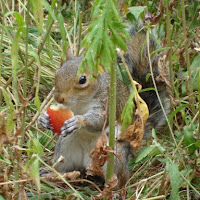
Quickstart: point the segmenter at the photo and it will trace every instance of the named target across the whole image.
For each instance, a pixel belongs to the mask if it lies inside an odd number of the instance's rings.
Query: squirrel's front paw
[[[49,116],[45,110],[44,112],[43,110],[42,115],[40,115],[38,119],[38,123],[45,128],[49,129],[53,129],[52,128],[50,124]]]
[[[65,137],[70,134],[71,134],[77,130],[79,127],[80,129],[80,125],[81,117],[79,116],[75,116],[71,118],[70,119],[65,121],[62,128],[61,129],[61,134],[64,138]]]

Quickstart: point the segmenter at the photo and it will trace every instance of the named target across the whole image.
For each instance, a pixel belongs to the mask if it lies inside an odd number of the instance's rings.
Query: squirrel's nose
[[[57,102],[62,104],[63,102],[64,104],[64,96],[61,94],[62,95],[56,94],[55,93],[54,98]]]

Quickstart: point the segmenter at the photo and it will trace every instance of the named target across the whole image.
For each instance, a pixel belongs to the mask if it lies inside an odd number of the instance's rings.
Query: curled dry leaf
[[[14,113],[13,120],[16,121],[18,116],[21,114],[22,114],[22,112],[24,109],[25,108],[28,106],[29,100],[25,98],[24,97],[20,90],[20,85],[18,81],[18,84],[17,91],[19,99],[22,104],[20,108],[16,110],[15,111]]]
[[[18,136],[21,135],[22,129],[22,127],[17,128],[15,135],[11,137],[10,138],[6,132],[6,124],[4,116],[4,114],[0,112],[0,146],[2,146],[4,144],[9,144],[17,140]]]
[[[138,89],[139,91],[141,89],[141,85],[135,81],[133,80],[135,87],[135,100],[137,107],[136,111],[135,113],[137,117],[133,125],[130,125],[120,136],[119,141],[126,140],[127,140],[134,149],[137,149],[140,145],[144,134],[145,128],[145,124],[148,118],[149,114],[148,106],[147,105],[143,99],[142,99],[138,93]],[[137,90],[136,88],[137,86]]]
[[[26,193],[24,189],[25,188],[19,190],[19,199],[27,200],[27,198]]]
[[[140,96],[138,93],[139,90],[141,90],[142,86],[138,83],[135,81],[133,81],[135,85],[135,101],[137,106],[136,113],[134,114],[139,115],[140,115],[142,119],[144,124],[145,124],[145,123],[147,120],[149,116],[149,112],[148,107],[146,103]]]
[[[59,182],[63,180],[58,176],[58,175],[53,172],[50,172],[46,174],[42,177],[45,179],[52,182]],[[78,177],[79,179],[79,177],[81,173],[78,171],[72,171],[74,172],[70,172],[62,174],[61,174],[63,178],[69,178],[71,180],[76,180]]]
[[[5,119],[3,113],[0,112],[0,146],[2,146],[4,144],[9,144],[10,142],[10,141],[6,133],[6,128]]]
[[[65,178],[66,177],[70,179],[71,180],[75,180],[80,177],[80,173],[81,175],[80,171],[72,171],[74,172],[69,172],[64,174],[63,177]]]
[[[105,176],[103,171],[102,168],[106,161],[109,161],[109,152],[115,153],[111,147],[107,146],[108,138],[106,134],[104,133],[103,133],[98,140],[95,148],[90,154],[91,159],[92,157],[92,163],[87,170],[86,174],[89,175],[93,176],[96,175],[104,177]]]
[[[123,132],[118,140],[120,141],[125,140],[127,140],[134,149],[137,150],[141,143],[144,133],[145,128],[145,124],[144,124],[143,120],[139,114],[135,121],[133,125],[131,125]]]
[[[105,198],[109,200],[112,200],[113,198],[113,194],[112,190],[117,186],[118,182],[117,176],[115,175],[114,175],[104,184],[104,188],[100,195],[95,196],[96,199],[100,199]]]

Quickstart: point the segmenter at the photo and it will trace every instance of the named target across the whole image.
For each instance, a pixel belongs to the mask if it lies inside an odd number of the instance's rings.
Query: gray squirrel
[[[71,109],[74,114],[74,117],[65,121],[61,130],[62,131],[57,142],[53,161],[56,162],[61,155],[64,157],[64,162],[60,162],[56,166],[59,172],[63,173],[78,170],[86,170],[91,164],[90,152],[95,148],[96,143],[102,132],[105,118],[106,103],[108,94],[107,89],[109,85],[110,78],[108,72],[99,73],[96,79],[91,78],[86,72],[77,77],[77,71],[83,59],[82,57],[72,57],[66,61],[61,68],[57,70],[55,77],[55,92],[54,97],[57,102]],[[143,88],[153,87],[152,80],[151,78],[146,82],[146,76],[150,71],[147,55],[147,47],[143,48],[146,38],[146,34],[144,30],[136,33],[134,29],[130,29],[131,40],[127,42],[127,51],[124,57],[133,78],[135,80],[141,84]],[[166,121],[155,91],[152,90],[140,93],[140,95],[147,104],[149,109],[150,115],[146,123],[144,137],[147,138],[151,136],[151,128],[159,129],[162,128]],[[132,150],[128,142],[125,141],[121,142],[116,141],[115,153],[121,155],[120,159],[115,157],[115,163],[114,172],[117,176],[119,181],[119,187],[123,186],[129,178],[128,161],[130,154],[132,154]],[[117,80],[117,111],[116,115],[117,123],[120,127],[121,123],[121,113],[128,99],[130,92],[127,86],[123,84],[121,80]],[[169,96],[166,88],[166,84],[158,80],[157,82],[158,91],[166,112],[168,113],[170,109]],[[49,117],[46,112],[39,117],[39,124],[46,128],[50,128]],[[151,59],[153,71],[155,77],[159,75],[158,66],[158,55],[155,53]],[[150,52],[154,51],[156,48],[155,42],[150,39]],[[117,131],[116,138],[120,135],[120,131]],[[116,62],[120,63],[121,61],[119,56]],[[141,50],[143,56],[141,57]]]

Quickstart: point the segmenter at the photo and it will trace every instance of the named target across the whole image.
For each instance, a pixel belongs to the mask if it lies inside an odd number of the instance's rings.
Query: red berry
[[[63,106],[59,105],[55,106],[57,105],[52,105],[47,109],[47,113],[49,116],[50,123],[52,128],[54,128],[51,130],[55,133],[61,134],[61,130],[60,130],[63,125],[64,121],[65,121],[73,117],[74,115],[72,111],[68,109]]]

